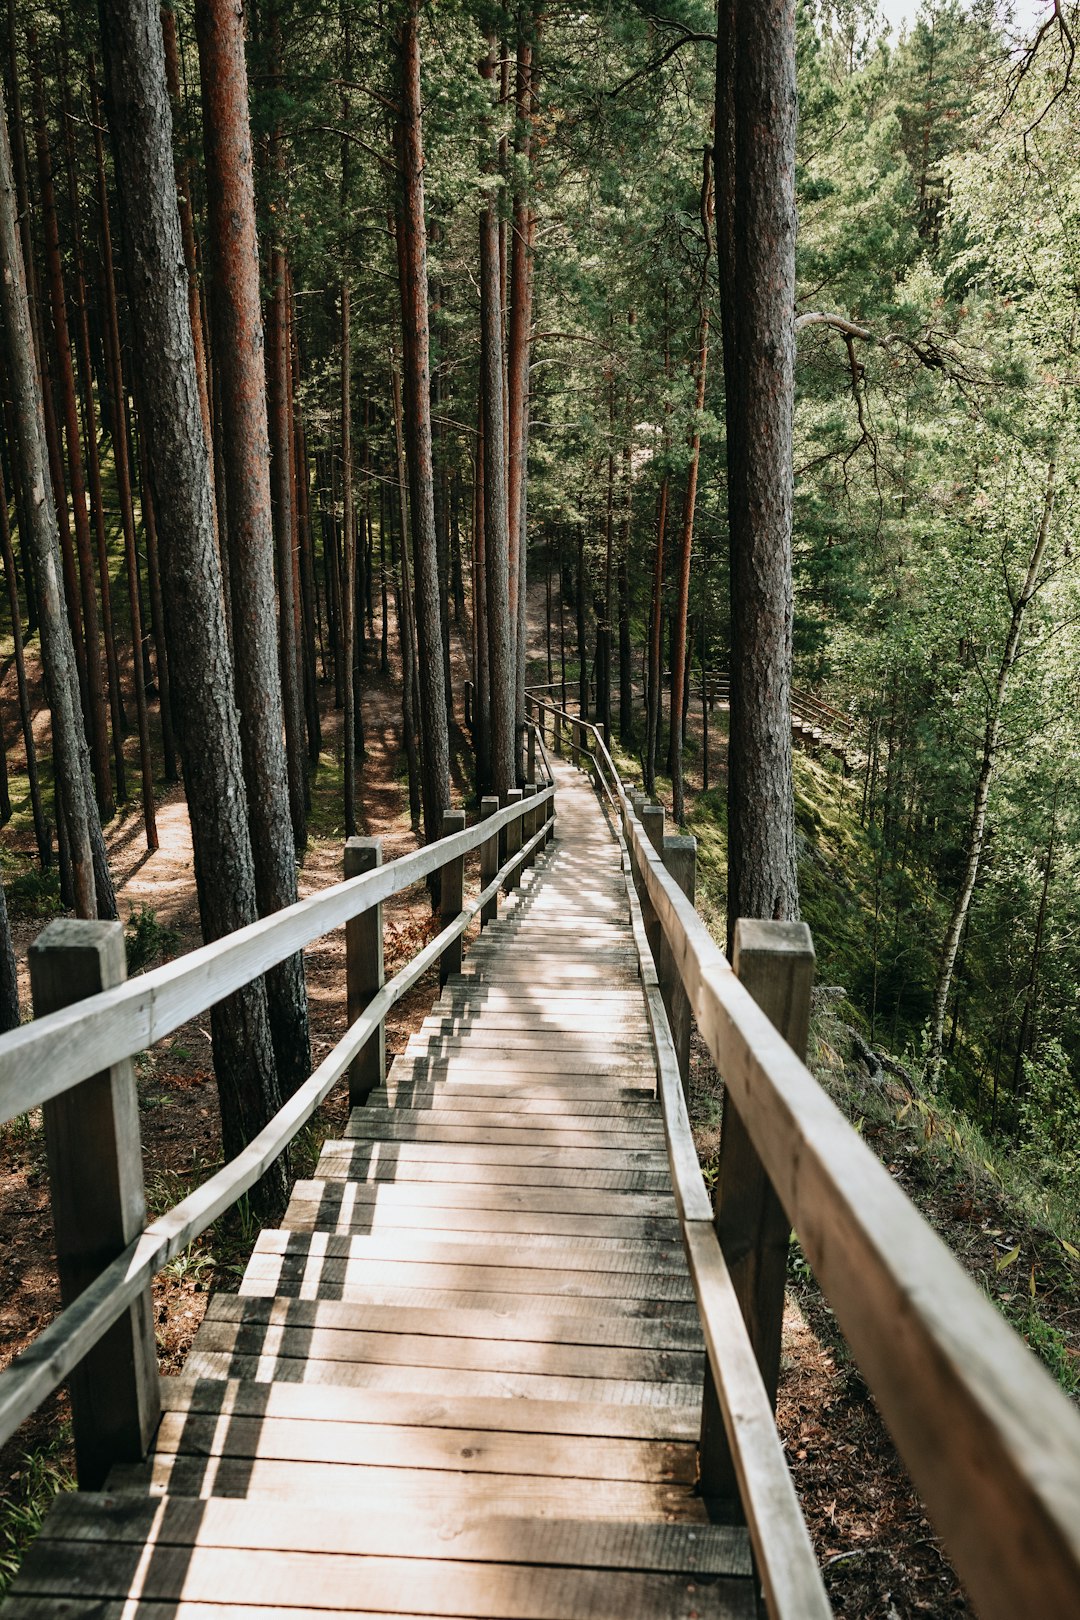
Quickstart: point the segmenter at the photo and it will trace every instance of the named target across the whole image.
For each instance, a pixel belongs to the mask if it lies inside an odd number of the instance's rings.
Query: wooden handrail
[[[1065,1619],[1080,1614],[1080,1417],[1044,1368],[989,1302],[750,997],[650,844],[620,782],[624,829],[630,856],[666,936],[701,1033],[927,1509],[981,1615],[1008,1620],[1027,1614]],[[616,781],[618,777],[602,739],[592,724],[558,709],[562,721],[589,728]]]
[[[38,1106],[94,1074],[153,1045],[164,1036],[322,936],[439,870],[447,861],[475,850],[493,833],[520,819],[521,805],[507,805],[487,821],[305,899],[116,988],[20,1027],[0,1038],[0,1125]],[[531,802],[533,807],[554,797],[549,786]]]
[[[1,1446],[71,1372],[162,1269],[256,1183],[297,1134],[380,1027],[390,1009],[463,933],[495,896],[508,876],[548,838],[548,819],[467,904],[371,1001],[330,1053],[239,1156],[230,1161],[173,1209],[148,1225],[0,1375],[0,1442]],[[553,788],[495,813],[477,825],[317,896],[316,901],[335,897],[330,927],[364,912],[385,898],[489,840],[494,832],[551,802]],[[72,1004],[99,1029],[90,1074],[129,1054],[124,1050],[102,1063],[106,1027],[110,1018],[124,1017],[123,1031],[130,1029],[130,1017],[114,1012],[115,990]],[[296,938],[299,911],[310,927],[312,917],[326,915],[306,901],[255,926],[268,928],[285,918],[291,921],[278,937]],[[49,1096],[59,1095],[87,1073],[51,1077]],[[55,1023],[57,1013],[26,1027],[26,1034]],[[6,1047],[12,1036],[0,1040],[0,1076]],[[395,867],[415,875],[394,882]],[[207,949],[215,951],[238,938],[235,934]],[[318,928],[302,937],[306,944],[326,930]],[[390,879],[389,889],[370,880]],[[219,990],[206,1005],[228,992]],[[19,1053],[25,1062],[26,1042]],[[295,945],[281,951],[291,955]]]

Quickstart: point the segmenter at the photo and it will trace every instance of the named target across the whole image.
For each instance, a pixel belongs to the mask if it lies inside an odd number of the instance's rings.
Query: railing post
[[[661,934],[660,961],[658,975],[682,1078],[684,1092],[689,1097],[689,1067],[692,1018],[689,999],[666,937]],[[696,838],[688,835],[669,835],[664,838],[662,854],[665,868],[692,905],[694,903],[696,882]]]
[[[44,1105],[43,1116],[62,1305],[66,1308],[144,1230],[146,1215],[137,1094],[132,1061],[128,1059],[86,1080]],[[142,1461],[149,1449],[161,1412],[152,1299],[149,1286],[88,1353],[69,1380],[79,1488],[99,1490],[113,1463]],[[123,929],[119,923],[65,920],[51,922],[29,949],[34,1014],[40,1017],[122,983],[127,977]]]
[[[522,821],[520,815],[512,819],[505,827],[504,840],[505,862],[509,861],[520,851],[522,844]],[[517,885],[520,874],[519,868],[512,868],[508,873],[503,884],[503,893],[509,893]],[[507,805],[520,805],[523,798],[522,789],[515,788],[508,791],[506,798]]]
[[[461,855],[448,860],[441,869],[440,898],[440,915],[442,927],[446,927],[458,917],[463,907],[465,857]],[[440,986],[444,986],[451,975],[460,972],[462,961],[462,938],[459,934],[440,954]],[[442,838],[465,830],[466,818],[464,809],[444,812],[442,824]]]
[[[360,1016],[385,983],[382,903],[347,921],[346,927],[346,965],[347,1017],[350,1027]],[[349,1067],[350,1107],[362,1106],[371,1092],[383,1084],[386,1072],[384,1023],[377,1028]],[[382,839],[368,837],[352,837],[346,840],[344,855],[344,873],[347,880],[371,871],[382,865]]]
[[[643,882],[639,891],[645,929],[654,963],[659,974],[660,966],[660,948],[663,937],[662,929],[651,901],[648,896],[647,886]],[[639,819],[646,836],[656,852],[663,857],[665,810],[661,804],[645,803],[639,814]]]
[[[497,833],[484,840],[480,847],[480,886],[483,891],[493,880],[499,869],[499,837]],[[498,917],[498,897],[497,893],[481,908],[480,919],[481,930]],[[496,795],[482,797],[480,807],[480,820],[486,820],[499,810],[499,802]]]
[[[523,841],[528,842],[539,830],[539,808],[534,802],[525,815],[523,826]],[[531,775],[524,788],[524,795],[527,799],[535,801],[538,790],[537,784]],[[535,864],[537,850],[535,848],[528,856],[524,864],[530,867]]]
[[[779,1368],[790,1224],[728,1091],[724,1098],[719,1165],[715,1195],[715,1225],[771,1404],[775,1406]],[[801,1059],[806,1057],[815,954],[807,924],[741,919],[736,923],[733,967],[741,982]],[[707,1371],[703,1411],[700,1468],[703,1495],[733,1495],[734,1477],[716,1395]]]

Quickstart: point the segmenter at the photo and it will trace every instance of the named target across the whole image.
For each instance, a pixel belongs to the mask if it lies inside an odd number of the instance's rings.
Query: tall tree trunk
[[[423,153],[419,31],[420,0],[405,0],[395,31],[398,73],[398,113],[396,140],[399,174],[397,245],[402,314],[404,423],[408,470],[420,676],[420,717],[423,740],[422,772],[425,836],[429,843],[441,837],[443,817],[450,805],[450,763],[441,634],[434,505],[430,388],[427,251],[424,206]]]
[[[712,194],[711,153],[706,148],[701,198],[701,213],[706,233],[706,255],[702,275],[695,382],[694,419],[690,437],[690,453],[684,502],[672,652],[671,736],[670,747],[674,818],[681,827],[685,820],[683,757],[685,719],[688,699],[688,622],[690,581],[701,442],[701,418],[705,402],[709,338],[709,312],[707,278],[711,242]]]
[[[478,402],[478,424],[475,443],[473,522],[472,526],[474,665],[475,684],[474,699],[474,731],[478,795],[489,794],[492,785],[491,748],[490,653],[488,629],[486,542],[485,525],[485,454],[482,397]]]
[[[403,733],[407,764],[411,824],[415,832],[419,829],[421,813],[421,764],[418,756],[414,674],[415,662],[415,647],[409,599],[410,592],[407,558],[407,516],[408,496],[400,381],[398,369],[391,355],[391,371],[395,436],[398,507],[400,519],[400,588],[394,575],[395,603],[402,663],[402,701]]]
[[[670,484],[670,473],[665,463],[658,499],[657,534],[655,550],[651,617],[650,621],[647,726],[647,735],[644,766],[644,788],[651,798],[656,792],[655,773],[662,704],[662,650],[664,557]]]
[[[486,190],[484,206],[479,217],[479,249],[481,345],[480,378],[484,451],[484,562],[486,579],[488,652],[489,656],[490,756],[492,788],[503,804],[516,783],[514,703],[513,622],[510,606],[508,501],[504,448],[503,353],[500,287],[500,257],[496,192],[493,180]],[[494,83],[497,62],[495,40],[489,38],[487,55],[481,62],[481,74],[490,85]],[[485,152],[485,171],[493,177],[495,172],[494,149]]]
[[[126,390],[124,383],[104,154],[96,87],[92,100],[95,130],[95,151],[105,299],[105,332],[106,368],[113,415],[112,432],[115,473],[125,547],[125,564],[128,578],[135,689],[139,738],[141,790],[147,850],[159,848],[142,650],[143,646],[141,604],[138,576],[136,534],[131,472]],[[167,675],[162,676],[162,650],[155,634],[155,644],[158,656],[159,698],[165,732],[169,688]],[[171,716],[168,722],[171,736]]]
[[[63,413],[80,580],[82,616],[86,650],[86,674],[89,721],[90,754],[100,812],[106,821],[116,812],[110,776],[108,730],[97,602],[79,418],[66,309],[65,290],[42,76],[35,57],[34,68],[34,100],[41,209],[56,361]]]
[[[986,817],[990,788],[999,755],[1001,718],[1011,672],[1017,657],[1025,616],[1040,583],[1039,576],[1049,539],[1057,488],[1056,460],[1051,460],[1047,469],[1041,517],[1021,588],[1014,596],[1010,587],[1011,615],[997,674],[988,698],[980,765],[976,781],[972,814],[967,837],[963,874],[942,946],[932,1006],[929,1045],[929,1062],[932,1072],[940,1070],[945,1016],[958,948],[976,884],[985,841]]]
[[[260,915],[268,915],[297,901],[297,880],[283,734],[281,690],[275,638],[274,543],[259,268],[243,21],[232,0],[196,0],[195,19],[200,63],[209,228],[214,270],[212,304],[213,346],[223,409],[220,424],[226,484],[227,544],[232,586],[235,680],[257,902]],[[311,1072],[307,1001],[302,955],[298,954],[271,970],[266,981],[271,1032],[280,1086],[284,1095],[292,1094]]]
[[[344,809],[347,838],[357,834],[356,798],[356,753],[354,648],[356,604],[356,559],[351,426],[351,365],[350,290],[347,281],[343,279],[341,289],[341,416],[342,496],[344,561],[342,599],[342,673],[343,707]]]
[[[728,789],[728,945],[739,917],[791,920],[798,912],[790,717],[793,607],[791,542],[795,268],[795,0],[763,0],[755,6],[719,0],[716,125],[717,232],[726,404],[731,595],[731,678]]]
[[[205,937],[212,940],[255,921],[258,913],[232,661],[225,629],[220,563],[214,540],[214,509],[209,460],[201,415],[172,158],[172,126],[156,0],[100,0],[108,116],[118,179],[136,356],[143,380],[142,401],[162,559],[170,646],[185,651],[173,664],[178,727],[191,820],[201,918]],[[215,1005],[211,1017],[225,1156],[237,1155],[281,1105],[263,983],[259,980]],[[267,1207],[284,1196],[286,1167],[280,1158],[261,1181],[258,1202]]]
[[[94,918],[98,913],[92,823],[97,820],[86,741],[81,721],[74,649],[62,595],[58,521],[48,465],[42,399],[34,350],[21,241],[16,218],[16,200],[4,94],[0,87],[0,311],[16,433],[12,450],[18,461],[30,525],[29,539],[39,586],[39,626],[43,664],[52,723],[55,782],[70,845],[76,910],[81,917]]]
[[[585,617],[585,540],[584,525],[579,525],[578,536],[575,602],[577,652],[579,671],[579,712],[582,718],[589,718],[589,688]]]
[[[151,608],[151,621],[156,653],[160,720],[161,724],[165,778],[168,783],[179,781],[178,754],[173,717],[172,688],[166,631],[157,529],[147,463],[145,435],[140,428],[136,436],[138,449],[141,507]]]
[[[33,717],[26,675],[20,605],[8,514],[8,500],[0,464],[0,553],[3,563],[11,617],[14,662],[16,671],[20,723],[26,757],[28,783],[37,847],[42,871],[52,865],[52,849],[42,801],[33,728]],[[14,465],[16,447],[9,439],[8,447]]]
[[[60,54],[60,76],[66,176],[71,230],[76,348],[81,385],[91,514],[93,519],[101,606],[101,620],[108,677],[108,694],[117,801],[124,803],[128,796],[123,742],[127,726],[123,705],[112,613],[111,590],[94,391],[89,319],[79,203],[72,115],[68,82],[66,43]]]
[[[519,7],[515,82],[514,173],[510,261],[510,302],[506,359],[508,566],[508,590],[514,660],[514,726],[519,767],[524,720],[524,682],[526,651],[527,538],[526,532],[529,389],[536,219],[531,196],[532,135],[537,105],[537,78],[533,40],[540,22],[532,5]]]

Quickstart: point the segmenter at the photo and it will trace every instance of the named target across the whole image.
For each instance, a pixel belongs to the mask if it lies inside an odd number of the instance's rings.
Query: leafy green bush
[[[130,912],[125,931],[125,941],[128,973],[133,974],[172,955],[181,941],[178,931],[158,922],[155,910],[144,903],[137,909]]]

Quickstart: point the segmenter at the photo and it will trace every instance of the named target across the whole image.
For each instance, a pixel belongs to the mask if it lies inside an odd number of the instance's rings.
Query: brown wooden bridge
[[[375,841],[351,840],[344,884],[139,979],[124,982],[119,925],[52,923],[33,950],[36,1021],[0,1041],[2,1118],[44,1103],[65,1310],[0,1379],[0,1438],[6,1438],[62,1379],[70,1379],[81,1491],[57,1499],[4,1607],[4,1620],[274,1620],[275,1614],[664,1620],[770,1614],[808,1620],[831,1612],[773,1421],[787,1245],[792,1224],[981,1614],[1011,1619],[1080,1615],[1080,1422],[1068,1402],[959,1267],[803,1067],[814,953],[803,925],[741,924],[734,972],[693,911],[693,840],[664,837],[662,811],[626,793],[594,728],[538,699],[529,752],[546,781],[468,827],[456,812],[441,843],[384,866]],[[163,1218],[146,1227],[132,1056],[282,958],[342,924],[347,928],[349,1032],[249,1149]],[[314,1180],[297,1182],[281,1227],[261,1233],[237,1294],[214,1295],[181,1379],[158,1379],[147,1285],[154,1273],[245,1192],[346,1074],[354,1106],[345,1139],[325,1143]],[[701,1181],[683,1097],[693,1020],[727,1083],[716,1202]],[[383,983],[381,902],[439,870],[442,932],[390,983]],[[388,1008],[435,963],[443,988],[424,1026],[386,1073],[381,1033]]]

